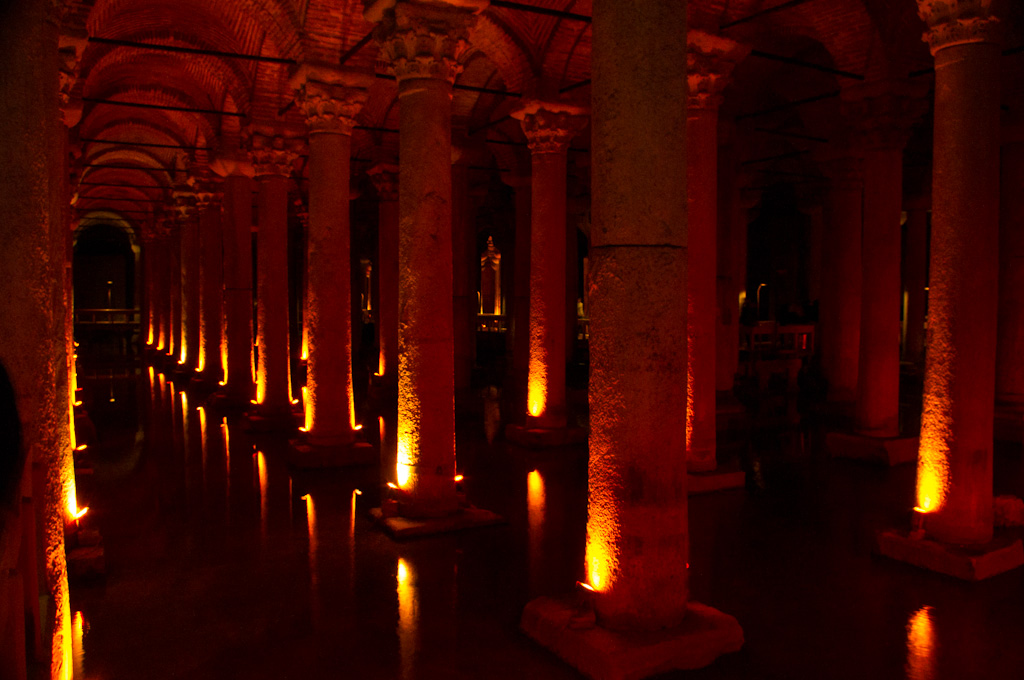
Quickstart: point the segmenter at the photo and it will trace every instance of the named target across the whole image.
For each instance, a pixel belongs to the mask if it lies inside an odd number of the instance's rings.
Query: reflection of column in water
[[[909,680],[934,680],[936,667],[936,644],[930,606],[924,606],[911,615],[907,625],[907,653],[906,672]]]
[[[84,664],[84,633],[87,626],[82,611],[76,611],[72,620],[72,640],[73,678],[80,679],[85,679]]]
[[[227,524],[230,525],[230,491],[231,487],[230,454],[230,435],[228,423],[226,417],[222,417],[221,427],[225,460],[225,478],[226,482],[225,493],[225,509]]]
[[[399,558],[397,566],[397,590],[399,610],[398,631],[401,665],[401,679],[406,680],[412,677],[413,664],[415,652],[418,617],[418,595],[415,583],[415,576],[411,567],[403,558]]]
[[[308,493],[301,497],[306,502],[306,510],[308,534],[308,553],[310,574],[311,608],[313,625],[315,629],[319,621],[319,608],[318,585],[319,581],[317,563],[317,553],[318,545],[316,512],[313,497]]]
[[[257,450],[255,459],[256,461],[257,473],[260,495],[261,542],[265,546],[268,535],[268,522],[267,517],[268,495],[267,473],[265,457],[262,451]]]
[[[199,406],[197,409],[199,415],[200,431],[201,458],[202,472],[202,490],[205,494],[206,488],[206,475],[207,453],[207,427],[205,407]]]
[[[542,557],[543,526],[545,517],[546,503],[546,497],[544,480],[539,471],[533,470],[527,475],[528,530],[529,552],[529,580],[531,596],[536,595],[543,568]]]
[[[194,492],[189,467],[189,459],[191,435],[191,423],[190,412],[186,391],[180,392],[182,423],[181,427],[182,455],[182,475],[184,479],[185,487],[185,505],[186,511],[191,511],[194,501]]]

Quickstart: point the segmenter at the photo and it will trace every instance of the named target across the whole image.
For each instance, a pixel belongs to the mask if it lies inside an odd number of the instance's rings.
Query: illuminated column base
[[[545,448],[581,444],[586,443],[588,432],[586,428],[566,426],[562,427],[531,427],[528,422],[526,425],[508,424],[505,430],[505,436],[508,441],[519,446],[530,448]]]
[[[923,537],[920,532],[901,532],[890,530],[879,533],[877,537],[877,550],[882,555],[920,567],[969,581],[979,581],[1024,565],[1024,546],[1020,539],[1007,536],[998,536],[988,543],[980,546],[962,547],[940,542]]]

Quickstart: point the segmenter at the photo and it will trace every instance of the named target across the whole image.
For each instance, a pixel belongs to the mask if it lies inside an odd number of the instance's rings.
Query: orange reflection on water
[[[936,645],[930,606],[925,606],[913,613],[907,625],[907,653],[906,672],[909,680],[931,680],[935,677],[936,669]]]
[[[412,678],[413,663],[415,652],[418,612],[418,596],[415,584],[415,576],[410,566],[403,558],[399,558],[397,565],[396,586],[398,598],[399,611],[398,630],[401,666],[401,679]]]
[[[267,518],[268,496],[267,471],[265,457],[262,451],[257,451],[256,459],[258,480],[260,495],[260,508],[261,534],[264,541],[267,537]]]
[[[529,548],[529,572],[531,582],[536,581],[540,576],[542,569],[542,551],[543,529],[546,507],[546,496],[544,479],[538,470],[532,470],[527,477],[528,534]]]
[[[87,627],[82,611],[76,611],[73,616],[72,621],[72,656],[73,662],[72,666],[74,678],[81,679],[85,677],[84,666],[84,647],[83,645],[84,633]]]

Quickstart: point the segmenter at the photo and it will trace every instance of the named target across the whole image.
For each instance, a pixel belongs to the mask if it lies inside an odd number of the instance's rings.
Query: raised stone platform
[[[353,442],[348,444],[329,446],[311,444],[301,439],[294,439],[289,441],[287,460],[290,465],[300,468],[328,468],[372,464],[377,463],[378,459],[377,453],[370,444],[363,442]]]
[[[246,420],[249,430],[255,432],[281,432],[293,430],[297,427],[302,417],[292,412],[276,414],[263,414],[252,412],[246,413]]]
[[[691,670],[708,666],[722,654],[738,651],[744,643],[743,632],[735,618],[703,604],[690,601],[684,623],[677,628],[654,632],[620,632],[608,630],[592,623],[592,617],[581,616],[580,608],[568,600],[542,597],[527,603],[522,616],[521,627],[528,636],[552,651],[592,680],[636,680],[672,670]]]
[[[745,472],[740,469],[725,467],[721,467],[715,470],[706,472],[687,472],[687,495],[693,495],[730,489],[743,488],[745,484]]]
[[[845,432],[827,432],[826,437],[826,449],[832,457],[879,462],[891,466],[914,462],[917,460],[918,448],[918,437],[904,437],[884,438]]]
[[[999,534],[988,544],[970,547],[949,545],[910,533],[887,529],[877,535],[877,550],[882,555],[920,567],[970,581],[979,581],[1024,565],[1024,548],[1021,539]]]
[[[504,518],[490,511],[471,506],[462,507],[454,514],[438,518],[409,518],[398,516],[385,517],[381,508],[370,509],[371,516],[395,539],[413,538],[474,528],[483,527],[504,523]]]
[[[519,446],[530,448],[545,448],[587,443],[588,429],[576,427],[554,428],[530,428],[520,425],[508,424],[505,430],[505,436],[508,441]]]

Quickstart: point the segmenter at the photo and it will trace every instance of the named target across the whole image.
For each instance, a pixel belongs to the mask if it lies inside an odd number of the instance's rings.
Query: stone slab
[[[455,514],[437,518],[425,518],[385,517],[379,507],[370,510],[371,515],[394,539],[406,539],[483,527],[504,523],[504,518],[490,511],[473,506],[461,507]]]
[[[256,432],[280,432],[292,430],[298,427],[300,419],[297,415],[291,412],[271,415],[267,415],[250,412],[246,414],[246,421],[248,425],[248,430]]]
[[[720,468],[707,472],[687,472],[687,495],[692,495],[745,487],[745,472],[741,470]]]
[[[892,466],[916,462],[918,451],[918,437],[906,437],[884,438],[845,432],[826,432],[826,449],[832,457],[878,462]]]
[[[905,532],[886,530],[877,534],[877,550],[882,555],[920,567],[970,581],[979,581],[1024,565],[1024,546],[1019,538],[998,535],[987,545],[966,547],[945,544],[924,537],[918,538]]]
[[[331,446],[313,445],[301,439],[294,439],[289,441],[287,460],[290,465],[300,468],[330,468],[372,464],[376,464],[378,460],[377,452],[370,444],[363,442],[354,442],[347,444]]]
[[[703,604],[690,601],[684,623],[677,628],[654,632],[619,632],[580,622],[588,620],[580,615],[579,607],[568,600],[542,597],[527,603],[521,619],[521,628],[530,637],[553,652],[592,680],[636,680],[672,670],[691,670],[707,666],[723,654],[738,651],[744,643],[743,631],[735,618]]]
[[[522,425],[508,424],[505,430],[505,438],[511,443],[528,448],[544,448],[587,443],[588,429],[575,427],[555,428],[528,428]]]

